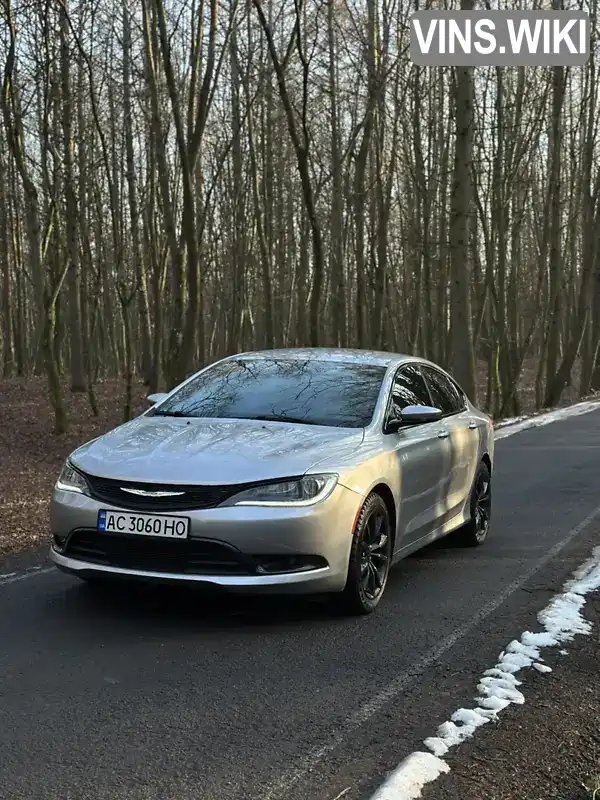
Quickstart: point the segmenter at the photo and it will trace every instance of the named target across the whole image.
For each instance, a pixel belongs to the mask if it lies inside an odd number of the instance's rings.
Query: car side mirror
[[[167,393],[155,393],[148,395],[146,399],[149,404],[153,406],[160,402],[168,396]]]
[[[401,412],[401,422],[405,424],[420,424],[438,421],[442,418],[442,410],[436,407],[412,405],[404,408]]]

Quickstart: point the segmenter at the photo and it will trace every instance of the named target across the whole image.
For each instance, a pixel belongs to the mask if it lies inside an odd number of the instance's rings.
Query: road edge
[[[542,673],[552,670],[542,663],[541,650],[556,647],[581,635],[591,635],[592,626],[581,613],[588,596],[600,589],[600,546],[596,546],[588,559],[575,570],[562,588],[539,613],[538,618],[542,629],[539,633],[523,632],[519,640],[513,640],[500,655],[497,664],[485,672],[478,685],[480,696],[476,698],[476,707],[469,709],[458,709],[448,721],[439,726],[437,736],[429,737],[422,743],[429,749],[414,751],[395,768],[371,797],[371,800],[417,800],[425,787],[451,770],[444,757],[452,748],[473,736],[478,728],[495,719],[508,705],[525,703],[525,697],[517,687],[522,684],[515,676],[523,669],[535,668]],[[599,506],[553,550],[555,555],[600,515]]]

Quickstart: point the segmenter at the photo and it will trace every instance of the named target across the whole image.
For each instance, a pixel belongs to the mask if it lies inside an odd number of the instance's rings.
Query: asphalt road
[[[187,800],[332,800],[343,791],[344,800],[367,799],[383,775],[475,694],[476,676],[493,664],[501,648],[535,622],[535,614],[598,541],[600,519],[600,411],[498,440],[494,484],[494,527],[484,548],[466,551],[447,545],[430,548],[402,562],[393,571],[384,601],[374,616],[358,619],[337,618],[326,603],[305,601],[219,599],[170,590],[98,592],[53,570],[0,586],[0,799]],[[598,522],[588,517],[598,508]]]

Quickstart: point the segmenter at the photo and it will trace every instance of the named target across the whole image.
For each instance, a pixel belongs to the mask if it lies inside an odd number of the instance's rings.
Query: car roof
[[[368,365],[378,365],[387,367],[407,361],[422,361],[424,360],[408,355],[380,351],[343,348],[316,348],[285,348],[269,350],[260,350],[244,353],[230,357],[234,359],[267,358],[288,359],[309,359],[347,362]]]

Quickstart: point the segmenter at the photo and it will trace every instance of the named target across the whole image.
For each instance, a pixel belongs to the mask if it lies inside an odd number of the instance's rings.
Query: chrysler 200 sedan
[[[137,418],[76,449],[67,460],[56,482],[51,501],[52,559],[59,568],[86,580],[120,579],[210,585],[238,591],[335,593],[349,613],[373,612],[383,596],[391,566],[401,558],[450,533],[468,547],[483,544],[490,522],[494,439],[491,419],[475,408],[453,378],[435,364],[416,357],[355,350],[285,349],[235,355],[204,368],[167,394],[149,396],[152,407]]]

